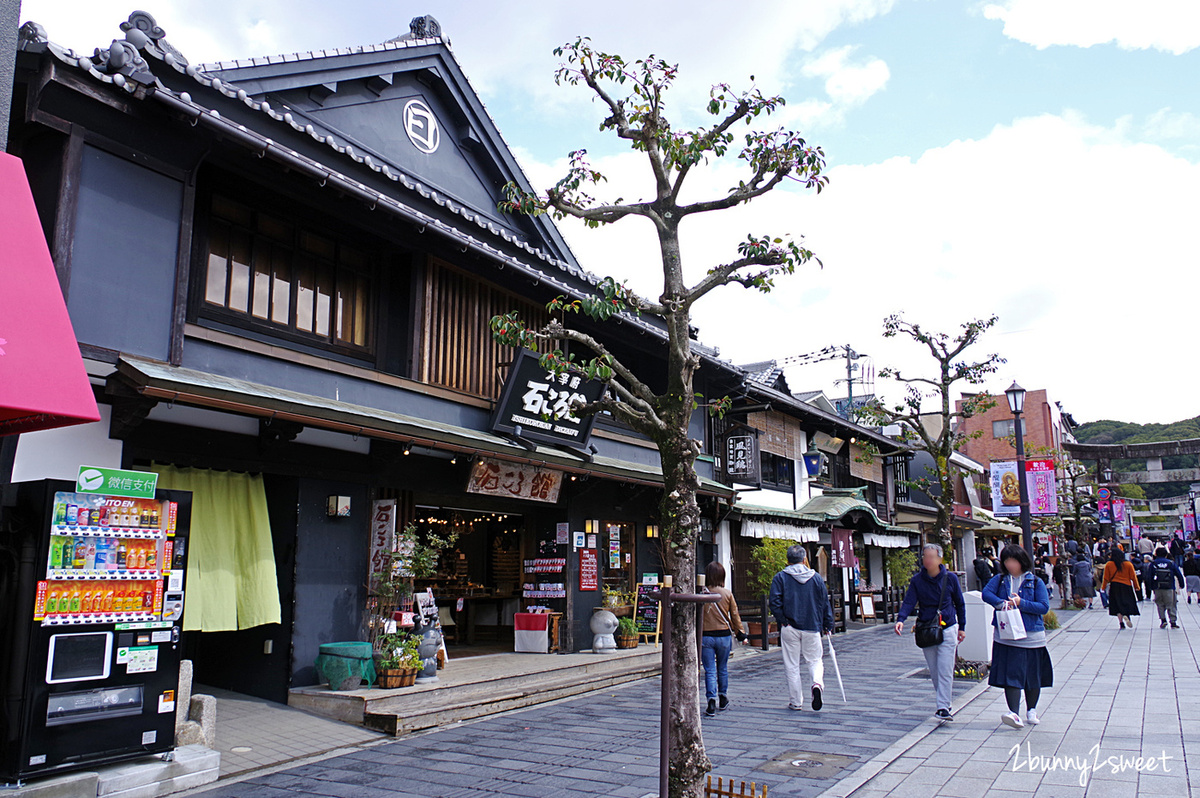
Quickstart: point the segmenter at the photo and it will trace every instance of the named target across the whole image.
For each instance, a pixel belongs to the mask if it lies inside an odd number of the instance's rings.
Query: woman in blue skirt
[[[1052,663],[1047,650],[1043,616],[1049,611],[1049,599],[1045,583],[1033,574],[1031,558],[1023,548],[1011,544],[1004,547],[1000,555],[1001,573],[993,577],[983,589],[982,598],[996,609],[1017,608],[1020,612],[1027,636],[1019,640],[1000,640],[998,627],[994,632],[993,655],[989,678],[989,685],[1004,688],[1009,712],[1000,717],[1003,723],[1015,728],[1039,723],[1036,708],[1042,688],[1053,685]],[[1026,713],[1024,723],[1019,712],[1022,691],[1026,700]]]

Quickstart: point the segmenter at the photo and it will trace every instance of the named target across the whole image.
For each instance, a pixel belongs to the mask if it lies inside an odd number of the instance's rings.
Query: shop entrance
[[[515,514],[417,505],[413,523],[420,537],[432,532],[444,537],[449,533],[457,533],[453,546],[443,552],[432,577],[414,580],[415,591],[431,589],[437,602],[445,641],[451,658],[513,651],[513,616],[520,610],[522,546],[527,517]]]
[[[627,522],[604,521],[600,523],[601,537],[600,552],[602,589],[606,595],[616,593],[627,594],[634,589],[635,577],[634,546],[635,524]]]

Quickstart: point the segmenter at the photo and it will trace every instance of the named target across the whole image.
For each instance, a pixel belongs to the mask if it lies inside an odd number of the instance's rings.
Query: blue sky
[[[1200,260],[1193,239],[1200,199],[1200,1],[1174,0],[762,0],[734,5],[716,0],[651,4],[618,0],[592,5],[537,0],[515,3],[435,0],[410,5],[380,0],[142,0],[176,45],[194,62],[378,42],[406,31],[410,17],[429,12],[440,20],[463,67],[536,186],[556,180],[567,151],[586,146],[610,179],[612,194],[631,198],[646,186],[645,164],[595,129],[602,115],[583,90],[553,86],[553,47],[580,34],[630,58],[654,52],[682,67],[671,108],[686,124],[707,121],[696,113],[714,81],[746,86],[751,73],[765,92],[785,94],[790,104],[777,121],[799,129],[829,155],[831,186],[819,198],[792,186],[751,206],[684,227],[686,267],[692,276],[727,258],[748,232],[802,236],[826,264],[792,276],[767,298],[731,287],[695,312],[704,339],[736,362],[782,357],[846,342],[871,355],[878,367],[928,370],[918,350],[880,338],[882,317],[898,311],[938,329],[996,312],[1001,320],[980,351],[998,351],[1009,360],[990,388],[1001,391],[1011,380],[1046,389],[1079,419],[1169,421],[1200,414],[1191,366],[1180,358],[1194,334]],[[657,252],[650,231],[624,222],[596,232],[563,222],[561,227],[585,268],[623,278],[656,297]],[[22,17],[43,22],[53,40],[83,52],[109,43],[129,8],[79,0],[26,0]],[[697,195],[720,192],[739,177],[735,161],[693,175]],[[833,387],[837,367],[789,370],[792,388]]]

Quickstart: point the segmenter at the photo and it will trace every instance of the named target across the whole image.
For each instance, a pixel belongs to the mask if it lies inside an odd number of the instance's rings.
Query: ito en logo
[[[421,99],[412,99],[405,105],[403,113],[403,123],[408,137],[415,147],[423,153],[430,154],[436,151],[440,143],[440,129],[437,121],[429,107]]]
[[[103,473],[95,469],[88,469],[81,472],[78,476],[78,483],[80,487],[85,490],[97,490],[103,485],[105,477]]]

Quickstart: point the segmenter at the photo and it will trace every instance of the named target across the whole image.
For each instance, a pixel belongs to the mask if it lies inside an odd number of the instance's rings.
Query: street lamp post
[[[1009,406],[1015,420],[1014,424],[1020,506],[1020,521],[1022,532],[1022,546],[1033,560],[1036,555],[1032,546],[1031,521],[1025,463],[1025,455],[1022,425],[1022,415],[1026,391],[1015,382],[1005,391]]]

